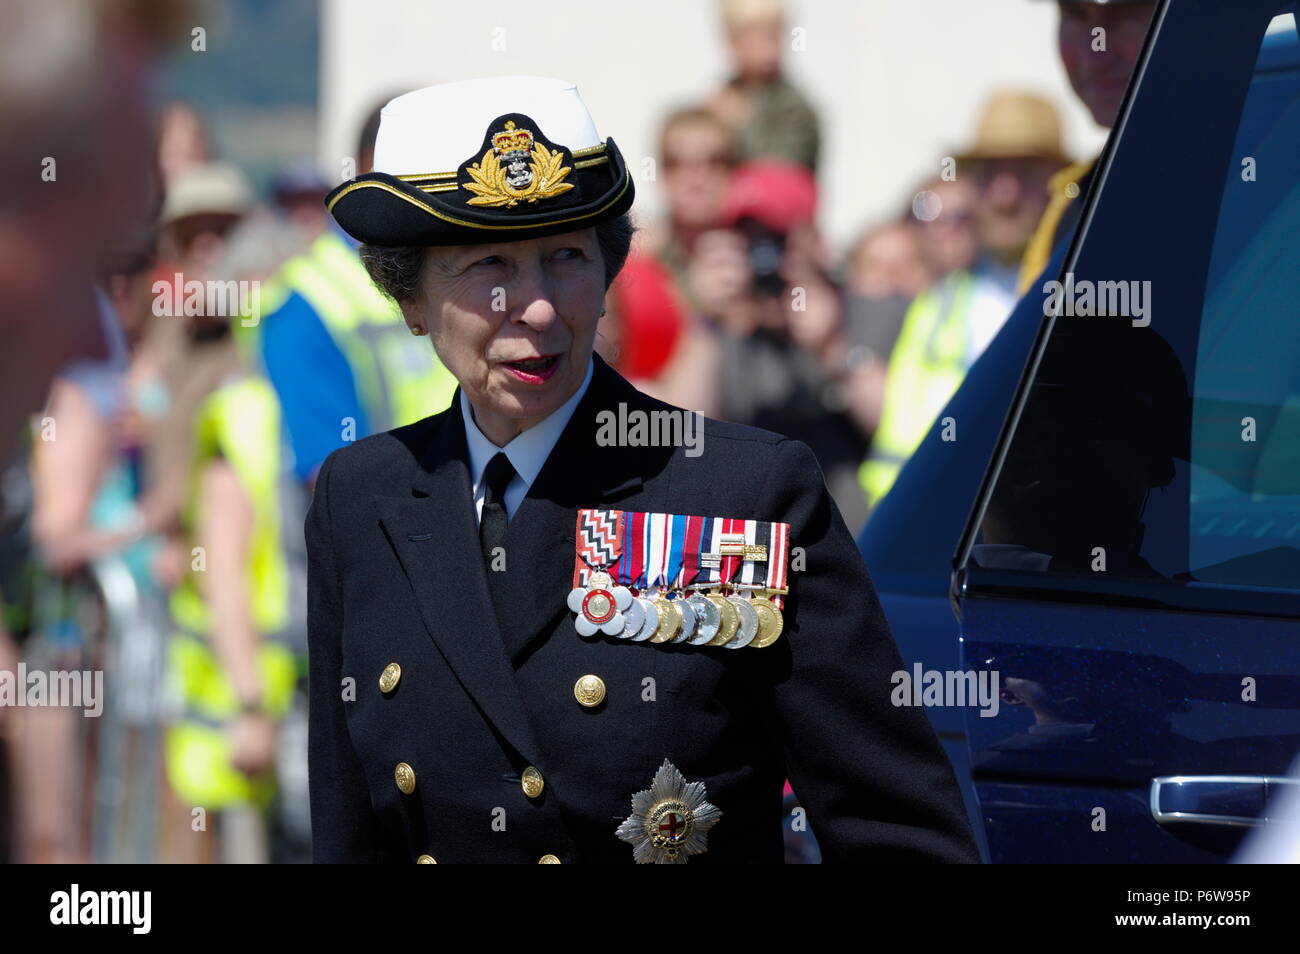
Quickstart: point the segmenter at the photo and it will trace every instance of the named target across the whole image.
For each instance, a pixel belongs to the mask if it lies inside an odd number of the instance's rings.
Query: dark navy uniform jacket
[[[598,447],[597,412],[672,410],[639,392],[597,356],[592,382],[508,527],[496,617],[481,556],[459,397],[442,413],[333,452],[322,467],[308,516],[310,667],[310,781],[314,856],[322,862],[502,862],[631,862],[633,848],[614,834],[666,758],[690,781],[700,780],[722,816],[708,833],[708,850],[688,863],[783,861],[782,782],[788,778],[827,861],[979,861],[951,768],[922,710],[891,705],[892,673],[904,669],[864,564],[806,444],[767,431],[705,419],[700,456],[686,456],[682,447]],[[565,601],[572,584],[576,512],[584,506],[788,522],[805,567],[790,570],[784,633],[772,647],[730,650],[579,636]],[[604,680],[606,700],[594,709],[578,704],[573,687],[586,674]],[[530,798],[520,781],[529,766],[543,776],[541,794]],[[399,762],[411,767],[416,785],[405,795],[394,779]],[[402,668],[396,688],[382,693],[379,676],[393,662]]]

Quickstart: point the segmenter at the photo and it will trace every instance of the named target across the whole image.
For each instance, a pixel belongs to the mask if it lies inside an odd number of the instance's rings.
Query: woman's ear
[[[412,334],[418,336],[428,334],[428,328],[424,314],[425,310],[416,298],[399,301],[398,303],[405,321]]]

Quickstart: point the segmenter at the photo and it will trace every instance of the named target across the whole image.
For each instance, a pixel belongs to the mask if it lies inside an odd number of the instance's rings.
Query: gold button
[[[402,793],[406,795],[410,795],[414,792],[416,785],[416,776],[414,771],[408,763],[401,762],[396,765],[394,775],[397,786]]]
[[[432,856],[428,854],[421,854],[417,860],[417,864],[437,864],[436,859]]]
[[[524,793],[530,798],[536,798],[542,793],[544,786],[544,778],[538,769],[530,765],[522,772],[521,782]]]
[[[588,674],[579,678],[574,685],[574,695],[577,701],[584,707],[596,707],[604,700],[606,693],[606,686],[602,679],[596,675]]]
[[[541,857],[538,862],[540,864],[559,864],[563,862],[555,855],[547,853]]]
[[[385,667],[379,679],[379,686],[382,693],[387,694],[392,692],[397,686],[400,680],[402,672],[400,665],[392,661]]]

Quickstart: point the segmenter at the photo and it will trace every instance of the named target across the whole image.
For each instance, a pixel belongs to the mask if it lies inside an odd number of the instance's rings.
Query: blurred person
[[[159,125],[158,160],[165,185],[170,189],[182,174],[193,168],[213,161],[214,157],[204,123],[197,111],[188,103],[176,101],[168,104],[162,111]]]
[[[713,384],[721,418],[790,435],[796,434],[811,447],[823,471],[828,488],[852,530],[865,518],[865,504],[855,474],[868,442],[848,412],[845,390],[849,378],[858,371],[845,332],[841,291],[827,271],[824,245],[815,227],[816,189],[812,174],[797,164],[766,160],[741,166],[729,186],[723,219],[731,227],[702,236],[697,246],[694,280],[704,316],[714,325],[715,370],[704,376]]]
[[[787,35],[788,8],[784,0],[721,0],[720,6],[732,64],[732,76],[709,101],[709,108],[733,130],[739,159],[743,161],[774,159],[798,163],[815,173],[820,145],[819,119],[813,107],[783,73],[781,59]]]
[[[374,285],[357,255],[357,242],[331,221],[307,250],[285,263],[262,291],[260,320],[245,335],[277,393],[292,454],[294,474],[309,487],[326,455],[347,442],[418,419],[447,405],[456,383],[439,362],[427,360],[426,349],[411,339],[397,305]],[[372,168],[381,109],[375,108],[364,123],[356,146],[358,175]]]
[[[936,178],[923,185],[913,198],[908,217],[916,223],[922,257],[935,282],[953,271],[970,267],[978,251],[978,243],[974,227],[974,208],[978,193],[968,178]]]
[[[864,434],[871,434],[878,420],[884,393],[887,362],[911,301],[935,279],[922,254],[919,229],[908,213],[902,220],[883,223],[869,230],[853,246],[845,264],[845,325],[850,353],[847,359],[857,371],[848,378],[847,405]]]
[[[870,229],[854,245],[850,253],[846,277],[847,289],[865,298],[882,298],[897,296],[911,299],[935,280],[921,253],[920,240],[916,227],[906,222],[888,222]]]
[[[1108,130],[1113,127],[1154,14],[1156,0],[1059,0],[1058,51],[1072,88],[1098,125]],[[1049,203],[1026,249],[1017,282],[1020,295],[1028,291],[1051,259],[1053,253],[1073,232],[1083,205],[1073,200],[1083,195],[1091,185],[1096,157],[1070,164],[1048,181]],[[1097,42],[1104,36],[1104,45]]]
[[[872,506],[885,496],[898,473],[973,364],[1004,323],[1017,299],[1016,278],[1021,256],[1047,201],[1045,186],[1050,176],[1068,161],[1062,147],[1059,115],[1051,103],[1030,93],[1004,92],[992,95],[981,114],[973,148],[958,158],[959,175],[970,175],[978,192],[974,210],[979,252],[972,267],[951,272],[911,303],[889,360],[880,420],[874,431],[871,451],[860,470],[862,486]]]
[[[286,164],[281,170],[274,185],[274,200],[277,209],[301,237],[303,246],[307,245],[326,229],[330,220],[324,206],[324,197],[331,188],[313,159],[305,158]]]
[[[272,268],[264,259],[278,247],[253,225],[270,217],[255,214],[252,191],[240,170],[225,162],[207,162],[184,169],[175,181],[162,210],[162,233],[168,257],[160,272],[150,334],[152,373],[165,392],[166,412],[149,442],[150,493],[143,506],[151,521],[172,531],[169,547],[156,564],[160,581],[171,586],[168,668],[179,710],[164,733],[168,792],[165,858],[172,861],[267,861],[277,849],[269,810],[277,794],[276,765],[282,753],[280,726],[289,709],[300,674],[304,606],[295,607],[295,595],[305,598],[301,576],[294,578],[290,544],[306,510],[286,475],[278,399],[268,382],[256,373],[255,354],[247,345],[242,323],[256,314],[243,299],[208,294],[209,288],[255,282]],[[209,823],[194,824],[200,809]]]
[[[54,372],[76,357],[112,360],[112,348],[102,329],[102,311],[92,289],[105,253],[131,223],[142,220],[150,197],[149,175],[154,124],[152,97],[161,59],[193,14],[191,3],[142,0],[89,4],[74,0],[13,0],[0,6],[0,158],[0,171],[7,185],[0,197],[0,322],[5,341],[0,369],[6,388],[0,423],[0,462],[10,464],[19,449],[27,416],[47,397]],[[0,616],[8,619],[14,584],[8,577],[0,597]],[[12,667],[18,655],[8,631],[0,665]]]
[[[302,516],[286,486],[279,408],[273,388],[258,374],[244,369],[233,371],[200,403],[194,425],[194,443],[183,522],[186,551],[192,558],[170,600],[175,631],[169,645],[170,672],[183,710],[166,731],[167,779],[174,798],[167,860],[254,863],[272,860],[270,808],[276,795],[276,766],[281,744],[280,726],[290,709],[301,671],[301,613],[295,611],[295,586],[284,540],[297,533],[293,518]]]
[[[691,285],[690,262],[700,235],[720,227],[728,180],[736,163],[730,130],[714,114],[701,107],[688,107],[671,112],[661,126],[659,141],[661,180],[667,204],[666,220],[638,231],[627,263],[607,295],[607,315],[601,323],[596,349],[623,374],[654,397],[707,414],[717,414],[715,394],[705,375],[714,362],[711,338],[699,319],[699,304]]]
[[[147,491],[141,504],[146,530],[169,534],[167,545],[158,556],[156,575],[162,586],[175,585],[187,560],[177,536],[193,440],[193,425],[200,404],[240,362],[239,347],[232,334],[230,315],[208,315],[207,283],[227,278],[217,269],[233,232],[253,207],[253,193],[240,169],[226,162],[207,162],[188,168],[177,177],[166,194],[159,223],[159,257],[153,286],[157,308],[149,320],[136,372],[140,379],[150,378],[162,409],[147,445],[144,462]]]
[[[737,164],[730,128],[704,107],[688,107],[670,113],[661,126],[659,137],[659,163],[667,214],[664,222],[650,225],[639,231],[632,254],[655,256],[670,270],[689,306],[696,306],[690,286],[688,264],[698,236],[720,226],[728,182]]]
[[[131,462],[120,441],[129,345],[119,321],[117,306],[131,300],[124,283],[148,278],[149,256],[146,252],[127,268],[119,267],[106,283],[110,291],[96,290],[102,331],[110,346],[107,360],[80,358],[57,374],[32,450],[32,536],[40,566],[33,583],[33,637],[23,644],[23,659],[31,670],[53,673],[103,668],[107,619],[102,615],[101,592],[91,566],[140,539]],[[86,727],[81,710],[65,705],[19,709],[17,814],[21,857],[32,862],[88,862],[87,830],[82,826],[94,801],[93,738],[99,722]]]
[[[9,459],[24,418],[44,400],[53,372],[75,356],[105,357],[107,351],[92,290],[104,254],[128,221],[139,221],[148,202],[155,122],[153,92],[162,56],[194,16],[192,3],[151,0],[87,3],[77,0],[14,0],[0,5],[0,173],[7,186],[0,195],[0,323],[6,343],[0,365],[7,392],[0,424],[0,458]]]

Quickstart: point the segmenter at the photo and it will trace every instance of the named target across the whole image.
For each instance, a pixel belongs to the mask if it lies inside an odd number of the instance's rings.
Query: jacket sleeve
[[[384,861],[362,765],[353,747],[347,727],[343,694],[341,638],[344,614],[329,499],[331,469],[337,456],[330,456],[322,466],[304,525],[308,562],[309,720],[308,756],[313,860],[318,863]]]
[[[803,442],[787,439],[777,446],[776,459],[762,492],[762,513],[790,523],[790,546],[802,549],[802,570],[796,561],[789,573],[785,632],[775,646],[764,650],[777,730],[781,735],[788,777],[827,862],[980,862],[953,770],[923,710],[891,704],[892,674],[904,668],[863,559],[828,492],[815,456]]]

